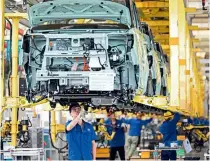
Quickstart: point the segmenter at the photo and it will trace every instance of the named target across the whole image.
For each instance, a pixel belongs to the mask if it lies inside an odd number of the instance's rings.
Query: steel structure
[[[183,0],[169,0],[169,2],[136,2],[137,6],[143,9],[144,13],[149,13],[151,17],[166,17],[166,19],[155,21],[145,19],[150,26],[154,27],[156,40],[160,40],[160,42],[164,42],[163,48],[170,56],[171,68],[170,79],[168,79],[170,91],[170,101],[168,102],[166,97],[144,97],[136,96],[133,101],[138,104],[144,104],[158,109],[176,111],[182,113],[183,115],[199,117],[203,116],[207,117],[203,110],[204,89],[204,85],[200,77],[198,66],[194,52],[198,51],[193,48],[192,42],[195,40],[190,35],[190,31],[195,28],[187,24],[185,17],[187,12],[193,12],[195,8],[186,8]],[[25,19],[28,15],[21,13],[9,13],[5,14],[4,5],[4,0],[0,1],[0,22],[1,20],[0,33],[1,37],[0,42],[0,71],[1,75],[0,84],[0,103],[1,113],[7,108],[12,108],[12,124],[11,122],[12,145],[16,147],[17,133],[17,108],[33,108],[38,104],[46,103],[48,100],[44,100],[36,104],[30,104],[23,98],[18,96],[18,27],[20,19]],[[10,97],[5,97],[4,92],[4,34],[5,28],[4,21],[5,17],[11,18],[13,23],[12,52],[12,74],[11,78],[12,84],[12,92]],[[52,111],[52,116],[51,131],[53,135],[52,139],[55,141],[55,136],[57,132],[64,130],[64,126],[56,124],[55,117],[55,111]],[[156,8],[167,8],[166,10],[162,10],[161,13],[156,14],[158,10]],[[153,8],[152,11],[148,10],[148,7]],[[65,108],[61,108],[62,111]]]

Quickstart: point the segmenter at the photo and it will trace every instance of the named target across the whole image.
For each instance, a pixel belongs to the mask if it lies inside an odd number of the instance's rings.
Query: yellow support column
[[[190,43],[191,43],[189,30],[188,29],[188,25],[186,21],[186,68],[185,72],[186,76],[186,88],[187,102],[186,100],[187,105],[186,105],[188,110],[191,111],[192,111],[191,104],[190,105],[191,100],[190,93],[190,72],[193,72],[190,69]]]
[[[185,10],[184,1],[182,0],[177,0],[179,5],[178,10],[178,21],[179,39],[179,74],[179,82],[180,96],[179,94],[180,102],[180,109],[183,110],[188,110],[186,104],[186,99],[187,101],[186,94],[186,79],[185,75],[186,65],[186,49],[185,51],[186,45],[186,25],[185,14]],[[172,64],[173,66],[173,61]]]
[[[5,7],[4,0],[1,0],[0,3],[0,23],[1,21],[0,30],[0,36],[1,34],[0,43],[0,111],[2,111],[2,107],[4,106],[4,97],[3,99],[4,95],[4,29],[5,31],[4,26],[5,26],[4,15],[4,9]],[[0,126],[2,121],[0,117]]]
[[[170,106],[177,107],[179,107],[179,102],[180,104],[179,97],[179,50],[178,46],[179,42],[178,27],[177,21],[178,23],[178,7],[179,5],[177,0],[169,0],[169,8],[170,32],[170,60],[171,78],[171,82],[170,87],[171,85],[170,98]]]
[[[51,121],[51,127],[48,128],[51,128],[51,134],[50,134],[52,138],[52,141],[55,142],[56,140],[56,115],[55,111],[51,111],[51,120],[48,121]]]
[[[19,98],[18,89],[18,36],[19,22],[19,18],[17,17],[13,17],[12,22],[13,27],[12,28],[12,62],[12,88],[11,93],[12,98],[17,99],[16,104],[18,104],[18,96]],[[16,146],[17,142],[17,108],[19,107],[15,106],[12,109],[12,119],[11,126],[12,144],[14,146]]]

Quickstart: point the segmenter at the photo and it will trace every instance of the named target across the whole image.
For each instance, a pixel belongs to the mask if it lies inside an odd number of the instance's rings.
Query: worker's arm
[[[94,139],[92,142],[92,152],[93,160],[96,160],[96,150],[97,146],[96,148],[96,143]]]
[[[96,160],[96,148],[97,148],[95,140],[97,140],[97,137],[93,127],[92,125],[91,129],[92,133],[91,137],[92,141],[92,152],[93,160]]]
[[[123,118],[121,119],[122,123],[129,124],[131,123],[131,119],[127,119]]]
[[[75,127],[76,125],[80,120],[80,116],[79,114],[76,118],[69,123],[68,124],[66,127],[66,130],[69,131]]]
[[[175,123],[176,125],[180,119],[181,115],[179,113],[175,113],[173,119],[171,121]]]
[[[121,126],[122,127],[124,132],[127,132],[127,128],[125,124],[123,122]]]
[[[152,118],[151,118],[147,120],[142,120],[142,124],[145,125],[146,125],[152,121],[154,119]]]

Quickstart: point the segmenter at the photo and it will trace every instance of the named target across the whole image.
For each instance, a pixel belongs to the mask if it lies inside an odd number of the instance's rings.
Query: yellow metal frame
[[[151,98],[139,96],[134,97],[134,102],[140,103],[156,107],[162,109],[168,109],[172,111],[177,111],[186,115],[197,116],[204,116],[203,103],[204,96],[203,91],[204,87],[202,83],[198,69],[198,64],[194,53],[201,50],[197,48],[193,48],[192,42],[196,40],[190,38],[190,30],[206,30],[210,28],[199,28],[196,26],[188,26],[184,18],[186,13],[192,12],[196,12],[196,8],[185,8],[183,0],[169,0],[169,2],[136,2],[137,7],[149,7],[153,9],[144,9],[145,12],[155,15],[158,11],[160,7],[168,8],[170,12],[164,11],[163,17],[169,17],[170,20],[156,21],[147,20],[146,22],[152,27],[157,28],[160,34],[162,28],[163,32],[168,31],[167,26],[169,26],[169,34],[162,34],[156,35],[155,39],[164,42],[169,41],[163,47],[165,51],[170,50],[171,67],[171,73],[169,78],[170,82],[170,103],[166,97],[155,97]],[[1,37],[0,42],[0,72],[1,76],[0,83],[0,112],[1,110],[0,121],[2,121],[2,112],[7,108],[12,108],[11,135],[12,133],[12,145],[16,147],[17,131],[17,126],[18,122],[17,117],[17,108],[21,107],[26,108],[32,108],[39,104],[45,103],[49,100],[44,100],[36,104],[30,104],[23,98],[19,97],[18,92],[18,28],[20,19],[27,19],[28,17],[26,13],[4,13],[5,3],[4,5],[4,0],[0,0],[0,18],[1,24],[0,33]],[[13,26],[12,30],[13,34],[12,39],[12,74],[11,79],[12,83],[12,92],[10,97],[5,97],[4,94],[4,33],[5,29],[4,21],[5,17],[12,19]],[[55,141],[55,137],[56,133],[65,131],[65,127],[56,123],[55,118],[55,111],[52,111],[52,125],[51,123],[53,141]],[[80,23],[84,23],[83,18],[77,22]],[[180,63],[180,59],[185,61],[185,64]],[[186,112],[191,112],[190,114]]]
[[[160,101],[157,103],[152,103],[154,98],[139,96],[134,97],[134,102],[141,103],[147,105],[152,105],[158,108],[166,109],[170,109],[176,111],[182,112],[186,115],[195,116],[197,117],[204,116],[203,109],[204,89],[198,68],[199,65],[196,60],[194,52],[198,52],[202,49],[197,48],[193,48],[193,42],[199,42],[199,39],[191,38],[189,33],[193,30],[209,30],[209,28],[200,28],[197,26],[189,26],[187,23],[185,18],[187,13],[191,13],[196,12],[196,8],[186,8],[183,0],[170,0],[167,2],[156,2],[152,1],[136,2],[137,7],[141,9],[146,17],[144,21],[151,27],[155,37],[155,40],[161,42],[163,50],[168,53],[169,52],[171,65],[171,71],[169,79],[170,87],[170,100],[169,104],[165,103],[164,104],[165,100],[160,100],[163,98],[156,98]],[[158,15],[161,17],[169,18],[169,20],[156,21],[149,18],[154,17],[159,13],[159,8],[166,8],[164,15]],[[169,32],[169,34],[162,34],[161,32],[165,33]],[[169,11],[167,12],[167,7]],[[158,105],[162,104],[162,106]]]

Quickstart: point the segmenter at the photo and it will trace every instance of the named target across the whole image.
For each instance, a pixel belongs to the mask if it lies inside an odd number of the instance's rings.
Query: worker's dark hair
[[[74,107],[80,107],[79,103],[75,102],[72,102],[69,106],[69,112],[71,112],[71,109]]]

